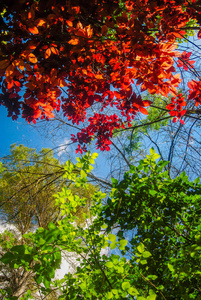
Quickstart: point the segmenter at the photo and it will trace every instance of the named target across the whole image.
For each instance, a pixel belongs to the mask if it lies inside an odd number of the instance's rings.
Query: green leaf
[[[21,254],[24,254],[25,250],[25,249],[24,245],[18,245],[13,247],[12,246],[11,251]]]
[[[38,243],[38,245],[43,245],[47,242],[42,238],[39,238]]]
[[[151,294],[153,295],[149,295],[147,298],[147,300],[155,300],[157,295],[155,294]]]
[[[140,262],[142,265],[147,264],[147,260],[143,259],[145,260],[140,260]]]
[[[126,245],[127,245],[128,241],[124,239],[119,241],[120,247],[119,245],[119,250],[124,250]]]
[[[109,268],[112,268],[114,266],[112,262],[109,261],[105,263],[105,266]]]
[[[109,234],[108,237],[111,242],[115,242],[116,240],[116,236],[113,234]]]
[[[59,251],[55,252],[54,251],[54,256],[55,260],[61,261],[61,252]]]
[[[113,297],[113,293],[110,291],[109,291],[106,296],[106,299],[112,299]]]
[[[115,242],[113,242],[109,245],[111,249],[115,249],[117,247],[117,243]]]
[[[130,282],[123,282],[122,285],[122,289],[124,290],[128,290],[130,287]]]
[[[117,295],[118,294],[118,290],[117,289],[113,289],[111,290],[114,295]]]
[[[98,157],[98,153],[94,152],[91,156],[92,159],[96,159]]]
[[[118,180],[114,178],[111,178],[111,180],[114,185],[118,184]]]
[[[37,283],[40,284],[42,281],[42,276],[40,274],[39,276],[35,276],[37,277],[35,278]]]
[[[57,227],[54,223],[50,222],[48,225],[49,230],[53,230],[57,228]]]
[[[137,250],[141,253],[143,252],[145,248],[144,244],[140,243],[138,247],[137,246]]]
[[[158,276],[154,275],[150,275],[146,277],[149,279],[154,280],[158,278]]]
[[[119,266],[118,268],[117,266],[117,272],[121,274],[123,274],[125,270],[124,270],[123,266]]]
[[[2,173],[5,169],[3,166],[2,162],[0,162],[0,173]]]
[[[139,293],[136,288],[132,287],[131,287],[128,289],[128,293],[133,296],[137,296]]]
[[[15,257],[15,255],[14,254],[10,252],[6,252],[0,260],[1,261],[6,264],[10,263]]]
[[[199,184],[200,182],[200,177],[199,177],[195,179],[194,182],[195,184]]]
[[[49,267],[47,270],[47,275],[45,275],[49,278],[54,278],[55,276],[55,272],[54,268]]]
[[[45,288],[49,288],[50,286],[50,280],[48,280],[45,276],[43,279],[43,283],[45,287]]]
[[[87,177],[87,173],[83,170],[80,171],[80,176],[82,179]]]
[[[154,148],[150,148],[150,154],[153,155],[155,154],[155,152]]]
[[[158,192],[155,190],[149,190],[149,194],[153,196],[155,196]]]
[[[144,251],[146,252],[142,252],[144,253],[142,254],[144,258],[147,258],[153,255],[148,251]]]
[[[168,263],[168,267],[171,272],[175,271],[174,270],[174,269],[173,265],[172,265]]]
[[[155,160],[159,158],[160,157],[159,153],[158,155],[152,147],[150,150],[150,154],[151,158]]]

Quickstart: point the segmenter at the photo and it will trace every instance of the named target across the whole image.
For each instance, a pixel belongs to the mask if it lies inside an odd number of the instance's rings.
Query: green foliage
[[[87,188],[83,188],[87,180],[87,172],[91,171],[92,167],[89,163],[93,163],[98,154],[88,154],[79,160],[75,167],[70,161],[64,166],[59,164],[58,160],[54,158],[50,149],[43,149],[38,153],[33,149],[22,146],[11,145],[11,154],[3,159],[3,165],[1,162],[0,192],[1,208],[2,212],[14,225],[15,230],[3,232],[0,236],[1,252],[2,257],[0,267],[2,273],[8,274],[3,279],[4,292],[8,299],[12,299],[20,287],[19,281],[24,282],[23,294],[33,282],[33,275],[35,272],[41,274],[37,278],[37,284],[43,283],[48,290],[51,281],[55,275],[55,269],[59,268],[61,261],[61,250],[57,245],[58,236],[62,236],[64,242],[65,237],[56,226],[56,222],[64,218],[71,218],[77,225],[84,226],[87,219],[91,217],[90,208],[93,202],[94,192],[97,191],[97,187],[89,183]],[[38,261],[38,250],[42,256],[41,258],[45,271]],[[29,232],[33,226],[39,227],[36,234]],[[58,190],[62,191],[55,197],[54,195]],[[52,244],[46,248],[45,243]],[[30,291],[34,292],[33,286]],[[5,298],[4,294],[2,294],[3,299]]]
[[[3,250],[7,250],[13,247],[16,243],[16,238],[14,234],[14,233],[11,232],[7,230],[6,230],[1,234],[0,235],[0,243],[1,247]]]
[[[4,216],[10,220],[22,234],[26,233],[30,228],[36,225],[47,228],[49,222],[56,222],[61,218],[60,207],[55,209],[55,199],[54,194],[62,189],[65,191],[65,197],[73,197],[76,199],[78,196],[82,198],[86,197],[88,202],[85,208],[76,204],[74,214],[77,214],[77,218],[81,224],[84,222],[84,214],[87,213],[91,203],[91,196],[97,187],[90,185],[90,191],[86,192],[82,187],[86,182],[86,172],[91,171],[93,167],[89,165],[91,164],[97,156],[95,153],[91,155],[89,153],[81,158],[78,158],[78,162],[75,168],[69,160],[65,166],[61,165],[58,160],[54,158],[51,149],[43,149],[37,153],[36,150],[20,145],[13,144],[11,147],[9,155],[2,159],[0,166],[0,197],[1,211]],[[75,186],[73,179],[77,177],[77,173],[81,169],[81,175]],[[69,191],[69,185],[72,185]]]
[[[166,116],[168,116],[168,112],[166,109],[167,104],[168,100],[170,101],[170,99],[168,99],[167,101],[167,97],[164,97],[160,95],[153,95],[149,94],[142,99],[144,100],[148,100],[153,102],[154,103],[153,107],[152,105],[149,107],[147,109],[149,113],[146,117],[145,119],[141,120],[141,124],[151,123],[150,124],[150,125],[145,127],[145,126],[139,129],[143,132],[146,133],[148,129],[155,131],[159,130],[162,126],[166,126],[168,125],[169,119],[162,119]],[[161,121],[159,122],[155,122],[156,120],[160,120],[161,118]]]
[[[1,174],[4,170],[4,168],[1,161],[0,164],[0,172]]]
[[[36,150],[20,145],[13,144],[10,149],[10,154],[2,159],[4,169],[0,176],[0,194],[1,212],[5,218],[8,218],[22,234],[24,233],[33,226],[37,224],[46,227],[50,221],[56,221],[59,216],[59,211],[55,212],[54,199],[53,194],[60,189],[63,181],[62,177],[62,172],[59,179],[59,173],[62,169],[58,160],[53,157],[52,151],[49,149],[43,149],[37,153]]]
[[[132,166],[129,172],[124,175],[124,179],[120,182],[113,183],[113,189],[107,204],[103,209],[103,216],[108,226],[106,230],[110,231],[112,227],[115,223],[119,224],[121,231],[117,234],[135,230],[135,236],[129,239],[130,252],[133,256],[131,259],[139,265],[132,265],[141,274],[136,281],[136,287],[146,290],[147,283],[151,285],[154,280],[155,292],[161,299],[162,294],[169,298],[184,299],[195,299],[200,292],[195,288],[200,286],[200,264],[201,256],[199,252],[200,246],[200,210],[201,204],[200,200],[201,186],[198,179],[193,182],[189,182],[188,177],[183,173],[178,177],[172,180],[163,169],[166,163],[161,161],[157,165],[154,160],[159,157],[151,149],[151,154],[136,167]]]
[[[200,215],[201,207],[201,189],[200,178],[191,183],[185,173],[174,179],[170,178],[164,168],[168,162],[156,161],[159,157],[152,148],[150,154],[136,166],[131,166],[130,170],[124,174],[124,178],[120,181],[112,179],[113,186],[106,204],[102,206],[102,199],[107,195],[94,190],[93,202],[90,212],[89,221],[84,228],[76,224],[74,213],[76,204],[86,206],[86,200],[63,189],[56,197],[58,204],[64,212],[64,217],[56,224],[50,223],[47,229],[40,228],[34,233],[25,236],[26,239],[32,240],[33,248],[26,244],[13,247],[3,256],[2,261],[14,268],[23,267],[34,272],[37,284],[40,288],[41,295],[48,295],[55,287],[58,292],[57,299],[64,300],[71,299],[135,299],[139,300],[172,299],[199,299],[201,284],[201,274],[200,270],[201,258],[201,219]],[[91,169],[86,161],[92,157],[88,154],[82,159],[78,159],[77,165],[67,162],[66,175],[75,185],[80,183],[87,192],[89,185],[85,180]],[[61,251],[67,251],[74,254],[79,264],[74,274],[67,273],[62,280],[54,280],[54,275],[61,262]],[[82,166],[82,171],[77,169]],[[35,262],[33,267],[31,261]]]

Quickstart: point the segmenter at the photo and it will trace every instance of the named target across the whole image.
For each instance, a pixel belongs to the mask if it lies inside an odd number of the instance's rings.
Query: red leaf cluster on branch
[[[179,119],[181,124],[184,124],[184,121],[180,118],[185,115],[186,111],[186,110],[182,108],[185,107],[187,103],[186,104],[185,97],[183,97],[181,93],[176,96],[178,97],[172,97],[171,102],[171,103],[166,106],[166,109],[170,110],[170,115],[174,117],[173,120],[174,124]]]
[[[118,117],[117,115],[107,116],[103,114],[99,114],[95,113],[94,116],[89,118],[90,125],[80,131],[77,135],[77,139],[73,134],[71,139],[75,142],[79,142],[80,144],[84,144],[90,143],[92,139],[95,134],[97,134],[97,143],[96,141],[97,148],[100,148],[100,150],[105,150],[109,151],[110,149],[109,145],[112,143],[110,139],[112,137],[113,133],[114,130],[124,126],[121,121]],[[84,149],[86,149],[84,145]]]
[[[180,58],[179,56],[179,61],[177,65],[179,67],[183,67],[184,70],[188,71],[189,68],[193,68],[193,64],[196,62],[192,60],[193,61],[189,61],[190,55],[191,57],[192,52],[186,53],[186,51],[184,51],[181,56]]]
[[[188,87],[190,88],[189,95],[188,99],[191,100],[193,99],[195,102],[195,106],[197,106],[201,104],[201,81],[192,80],[191,82],[188,82]]]
[[[37,0],[9,0],[4,4],[0,4],[2,29],[0,35],[1,50],[0,69],[0,81],[2,92],[0,96],[0,103],[8,108],[9,114],[14,120],[22,111],[22,115],[29,123],[43,117],[47,119],[54,117],[53,111],[61,108],[65,116],[74,123],[86,122],[85,128],[71,139],[83,145],[77,149],[85,152],[86,144],[91,142],[95,136],[97,147],[103,150],[109,150],[114,129],[124,128],[125,124],[131,126],[132,119],[138,112],[149,114],[145,107],[152,103],[143,101],[141,96],[137,96],[134,91],[134,84],[138,85],[142,92],[147,91],[152,94],[160,94],[166,97],[171,93],[175,97],[167,107],[171,115],[179,119],[184,113],[184,102],[177,92],[181,80],[175,66],[175,59],[178,67],[182,67],[186,70],[192,68],[194,61],[189,61],[190,53],[176,51],[176,38],[182,38],[186,31],[185,27],[189,19],[194,19],[200,24],[201,20],[200,1],[190,0],[163,0],[159,1],[147,0],[129,0],[124,2],[117,0],[92,0],[87,2],[80,0],[53,0],[47,1]],[[189,86],[190,90],[189,99],[195,100],[196,104],[200,104],[200,83],[193,81]],[[101,113],[87,114],[92,107],[95,112],[97,106]],[[110,107],[111,115],[107,115]],[[62,94],[65,90],[66,96]]]

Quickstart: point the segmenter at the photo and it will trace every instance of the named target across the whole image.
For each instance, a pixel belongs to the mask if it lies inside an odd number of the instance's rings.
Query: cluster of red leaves
[[[178,121],[179,119],[181,124],[185,124],[181,117],[185,115],[186,111],[186,110],[182,108],[186,106],[185,96],[184,98],[181,93],[176,96],[178,97],[172,97],[171,102],[171,103],[166,106],[166,109],[170,110],[170,115],[174,117],[173,120],[174,123]]]
[[[84,144],[84,147],[81,149],[79,146],[78,151],[79,149],[85,151],[87,143],[91,142],[92,139],[95,134],[97,134],[97,140],[96,144],[98,149],[99,147],[102,151],[104,150],[109,151],[110,149],[109,145],[111,145],[111,138],[115,129],[120,129],[121,127],[124,128],[124,125],[117,115],[114,114],[110,116],[105,116],[107,115],[95,113],[94,116],[89,118],[89,126],[88,126],[81,131],[81,132],[77,133],[77,137],[74,136],[76,135],[72,135],[72,140],[75,142],[79,142],[80,144]]]
[[[190,82],[188,82],[188,87],[190,88],[189,95],[188,99],[191,100],[193,99],[195,102],[195,106],[201,105],[201,81],[197,81],[193,80]]]
[[[189,62],[190,55],[191,57],[192,52],[186,53],[186,51],[184,51],[181,56],[180,56],[178,60],[179,60],[177,64],[178,67],[183,67],[184,70],[188,71],[189,68],[193,68],[193,64],[196,62],[194,60],[190,61]]]
[[[198,1],[180,0],[126,0],[123,7],[119,0],[91,0],[87,4],[81,0],[52,0],[48,1],[20,0],[13,1],[9,0],[7,4],[1,4],[0,9],[3,16],[0,37],[1,58],[0,63],[0,82],[2,90],[0,97],[0,103],[8,108],[9,113],[15,120],[22,110],[22,116],[29,122],[42,118],[48,119],[54,117],[53,111],[61,108],[65,116],[74,123],[87,122],[86,128],[71,139],[85,146],[77,148],[83,152],[86,144],[96,137],[97,141],[97,147],[103,150],[109,150],[113,131],[124,126],[125,121],[129,127],[133,118],[137,112],[148,113],[145,107],[150,105],[149,101],[144,101],[132,91],[134,82],[140,87],[142,92],[147,91],[152,94],[160,94],[166,97],[171,93],[175,98],[177,94],[177,89],[181,81],[180,74],[176,74],[175,63],[175,58],[179,59],[178,66],[185,69],[192,68],[193,61],[189,61],[190,54],[176,51],[175,38],[181,38],[185,33],[185,26],[189,19],[194,19],[201,24],[201,14]],[[180,119],[183,113],[184,102],[180,102],[183,96],[177,96],[168,107],[174,117]],[[195,82],[189,86],[191,91],[188,99],[195,99],[198,104],[200,84]],[[97,104],[101,107],[101,114],[96,114],[87,120],[87,110]],[[119,116],[114,115],[113,107],[119,112]],[[67,97],[60,95],[64,89]],[[110,107],[112,107],[110,116],[108,112]],[[104,112],[107,108],[107,116]]]

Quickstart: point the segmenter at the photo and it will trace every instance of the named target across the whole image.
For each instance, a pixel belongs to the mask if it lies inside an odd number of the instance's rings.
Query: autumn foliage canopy
[[[201,105],[201,81],[197,78],[189,80],[187,99],[183,96],[179,89],[182,82],[181,71],[194,70],[194,61],[190,59],[191,53],[178,51],[177,46],[178,39],[183,39],[189,27],[189,20],[194,20],[198,28],[201,22],[201,1],[191,0],[136,0],[131,1],[109,0],[47,0],[7,0],[4,4],[0,4],[1,19],[0,50],[0,83],[1,87],[0,104],[7,107],[9,116],[16,120],[20,114],[29,122],[34,122],[38,119],[48,119],[54,117],[54,111],[62,109],[64,116],[74,124],[85,122],[82,130],[76,135],[72,135],[72,140],[79,143],[78,149],[82,152],[95,136],[97,148],[109,150],[114,129],[130,127],[136,113],[148,114],[146,107],[153,103],[148,100],[144,101],[141,92],[161,95],[170,99],[166,108],[174,118],[174,123],[178,120],[183,123],[182,118],[185,114],[186,101],[195,101],[196,106]],[[198,30],[198,38],[201,37],[201,31]]]

